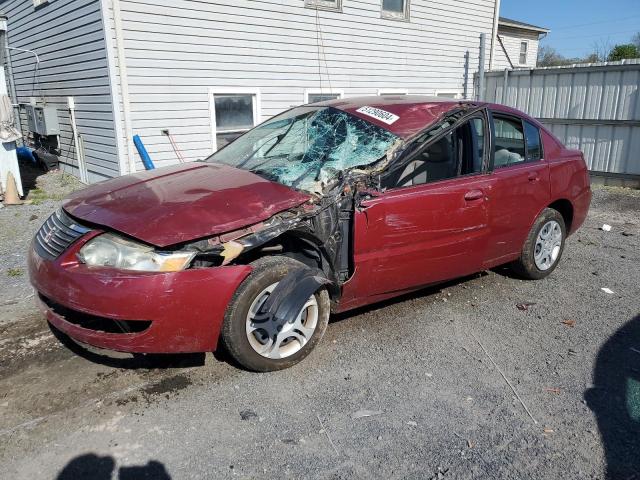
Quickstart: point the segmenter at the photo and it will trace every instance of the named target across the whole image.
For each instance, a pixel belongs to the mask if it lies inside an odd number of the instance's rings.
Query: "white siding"
[[[73,142],[66,96],[75,96],[78,133],[84,137],[86,159],[90,182],[119,175],[119,168],[113,121],[113,114],[100,2],[96,0],[55,0],[36,9],[32,0],[8,0],[0,3],[0,8],[8,17],[8,36],[10,47],[35,50],[40,57],[40,65],[36,72],[34,55],[14,50],[10,51],[14,77],[19,103],[28,103],[31,97],[43,98],[47,104],[56,106],[61,129],[60,144],[62,168],[76,173],[76,154]],[[23,112],[22,119],[23,133],[26,134],[27,123]]]
[[[498,32],[498,34],[504,46],[504,51],[499,41],[496,41],[496,47],[493,70],[503,70],[506,68],[512,68],[507,58],[507,54],[513,64],[513,68],[534,68],[537,64],[537,57],[539,46],[539,35],[535,32],[530,32],[522,30],[504,27],[500,26]],[[520,54],[521,42],[528,42],[528,47],[527,60],[526,64],[520,64]]]
[[[465,53],[469,50],[471,59],[469,90],[471,94],[473,72],[477,71],[480,33],[485,33],[491,39],[495,0],[476,0],[465,2],[450,0],[411,0],[411,22],[381,19],[380,0],[343,0],[343,12],[317,11],[321,34],[321,76],[319,72],[316,11],[304,7],[304,0],[120,0],[124,34],[133,132],[140,135],[156,165],[176,162],[176,157],[167,138],[161,134],[161,129],[169,128],[187,158],[192,161],[212,153],[209,88],[259,88],[261,95],[262,121],[304,100],[305,90],[343,91],[345,97],[376,94],[379,89],[402,89],[414,94],[434,94],[437,90],[463,94]]]

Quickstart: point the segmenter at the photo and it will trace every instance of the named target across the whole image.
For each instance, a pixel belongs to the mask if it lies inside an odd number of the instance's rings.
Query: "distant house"
[[[9,53],[6,64],[11,90],[21,110],[21,127],[29,144],[56,151],[65,170],[77,173],[78,157],[85,160],[89,183],[143,169],[131,137],[139,134],[157,167],[178,162],[179,155],[188,161],[201,159],[260,122],[295,105],[326,99],[354,96],[419,94],[473,98],[473,75],[478,71],[481,33],[486,36],[486,68],[497,61],[498,1],[410,0],[2,0],[0,11],[7,16]],[[26,112],[34,114],[33,104],[49,107],[45,113],[58,118],[59,135],[34,134]],[[74,138],[68,97],[73,97],[77,139]],[[536,61],[533,44],[525,60]],[[529,37],[538,39],[534,26]]]
[[[549,29],[502,17],[499,17],[497,40],[495,47],[495,54],[492,68],[496,70],[520,68],[534,68],[537,64],[537,57],[540,39],[545,35],[549,33]]]

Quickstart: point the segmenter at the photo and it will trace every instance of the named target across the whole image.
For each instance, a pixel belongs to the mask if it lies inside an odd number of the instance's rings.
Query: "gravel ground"
[[[568,241],[562,263],[550,278],[535,283],[512,278],[499,269],[334,318],[323,341],[305,362],[281,373],[253,374],[234,368],[221,355],[199,355],[138,359],[126,357],[115,359],[59,342],[36,311],[25,271],[25,251],[34,232],[59,203],[58,198],[78,185],[54,173],[39,178],[40,188],[31,191],[34,204],[0,209],[0,477],[9,479],[212,478],[368,478],[462,479],[481,478],[526,479],[640,478],[640,192],[621,189],[595,189],[592,209],[584,227]],[[610,233],[599,230],[603,222],[612,225]]]

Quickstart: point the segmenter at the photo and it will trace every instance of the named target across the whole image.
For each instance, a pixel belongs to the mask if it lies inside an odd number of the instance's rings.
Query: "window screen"
[[[399,19],[401,20],[406,19],[408,20],[409,14],[409,0],[382,0],[382,18]]]
[[[521,121],[509,118],[494,117],[495,144],[494,159],[494,168],[501,168],[525,162],[525,145],[523,128]]]
[[[520,64],[526,64],[527,62],[528,47],[528,43],[526,42],[521,42],[520,51],[520,58],[519,60]]]
[[[330,10],[341,11],[342,7],[342,0],[305,0],[305,7],[310,8],[314,8],[326,10]]]
[[[239,136],[244,132],[254,127],[255,123],[254,114],[254,106],[255,96],[251,94],[214,94],[214,100],[216,127],[216,134],[217,148],[219,149]]]
[[[404,13],[404,0],[382,0],[383,10],[391,12]]]
[[[326,101],[338,99],[340,98],[340,94],[326,93],[328,94],[316,93],[309,93],[308,96],[308,103],[313,103]]]
[[[525,121],[524,123],[525,127],[525,132],[527,148],[527,161],[533,162],[533,161],[540,161],[543,157],[541,142],[541,138],[539,129],[534,125],[530,123]]]

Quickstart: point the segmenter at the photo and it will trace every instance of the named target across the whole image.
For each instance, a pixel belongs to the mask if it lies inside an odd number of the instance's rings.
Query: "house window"
[[[520,46],[520,50],[519,63],[522,65],[527,64],[528,50],[528,42],[521,42]]]
[[[309,8],[326,10],[342,12],[342,0],[305,0],[305,7]]]
[[[402,20],[409,21],[409,4],[410,0],[382,0],[382,18],[392,19],[397,20]]]
[[[213,150],[215,151],[223,147],[259,123],[260,119],[259,106],[259,91],[221,91],[213,90],[211,102],[213,133]]]
[[[436,91],[435,94],[436,97],[443,98],[460,99],[461,95],[460,94],[456,92]]]
[[[383,89],[378,89],[377,91],[377,95],[379,96],[392,95],[408,95],[408,90],[404,89],[396,89],[387,88]]]
[[[339,99],[343,98],[344,92],[340,90],[333,90],[329,92],[316,91],[312,90],[305,90],[304,104],[314,103],[332,100]]]

